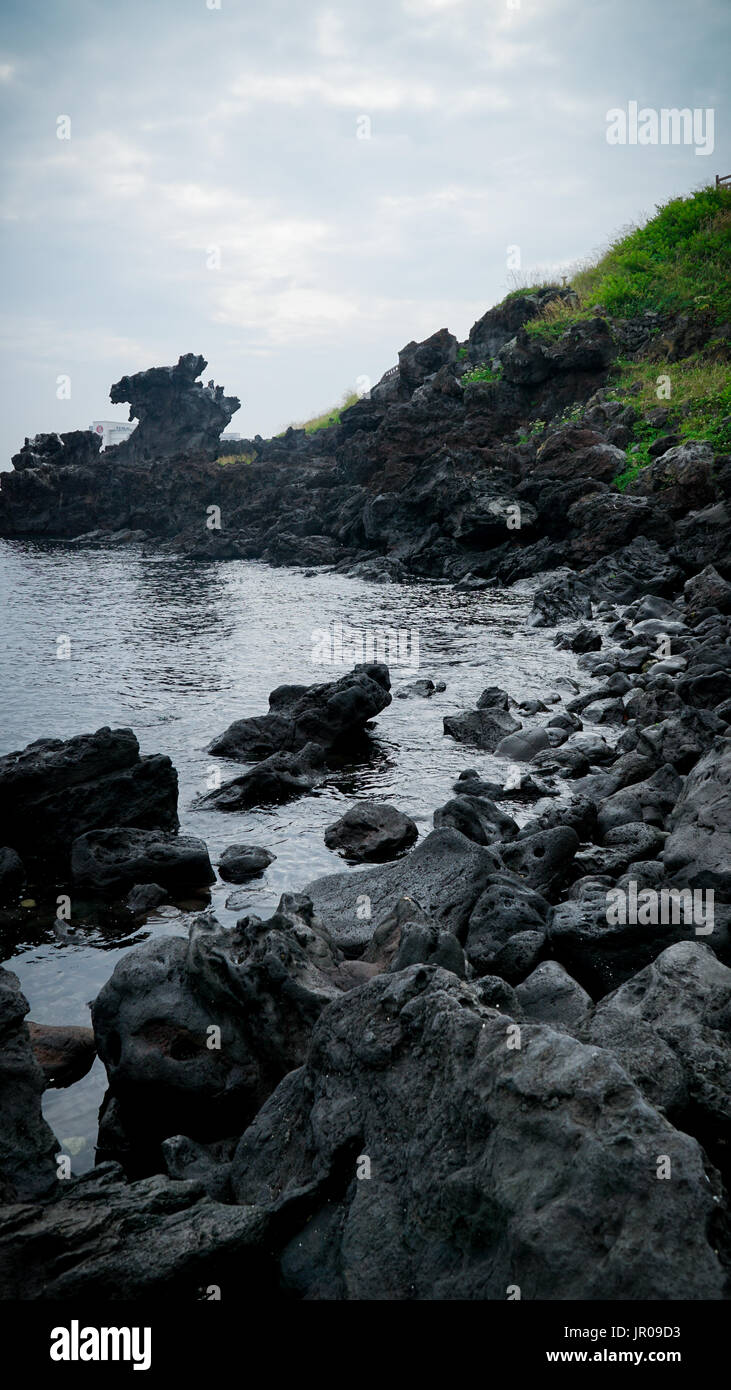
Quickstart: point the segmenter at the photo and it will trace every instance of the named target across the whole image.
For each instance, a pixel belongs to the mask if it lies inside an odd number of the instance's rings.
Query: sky
[[[0,37],[3,410],[0,414],[0,470],[29,434],[88,427],[94,419],[127,419],[127,407],[109,404],[109,386],[125,374],[174,362],[184,351],[204,354],[207,373],[243,402],[229,427],[245,436],[268,435],[334,406],[348,390],[378,380],[404,344],[447,326],[462,339],[485,310],[533,273],[555,274],[598,251],[622,228],[650,217],[658,204],[731,172],[728,83],[731,12],[726,0],[439,0],[115,0],[4,0]],[[714,151],[699,155],[694,144],[608,144],[608,113],[631,103],[714,112]]]

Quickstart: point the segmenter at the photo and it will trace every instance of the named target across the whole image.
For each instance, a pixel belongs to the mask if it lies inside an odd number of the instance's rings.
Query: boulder
[[[141,883],[133,886],[127,897],[125,904],[128,910],[136,914],[146,914],[169,902],[169,895],[166,889],[155,883]]]
[[[470,913],[465,944],[466,956],[478,976],[490,973],[503,974],[498,962],[507,959],[500,955],[509,942],[519,935],[540,934],[541,941],[528,943],[532,951],[539,950],[544,938],[550,907],[548,901],[538,892],[526,886],[509,873],[492,874]],[[526,959],[525,942],[520,953],[521,962]],[[510,954],[509,961],[515,965],[515,958]]]
[[[501,856],[507,868],[517,875],[531,888],[548,897],[559,891],[568,878],[572,861],[579,847],[579,839],[575,831],[569,827],[557,827],[537,832],[501,847]]]
[[[476,844],[487,845],[500,841],[514,838],[518,830],[517,822],[489,799],[464,795],[455,797],[434,812],[433,823],[435,828],[451,827],[458,831]]]
[[[224,881],[236,884],[243,883],[251,878],[261,874],[277,857],[261,846],[234,844],[224,850],[219,861],[219,874]]]
[[[500,862],[492,850],[473,843],[453,828],[443,828],[430,832],[409,855],[391,865],[375,867],[355,874],[349,872],[321,877],[308,885],[305,890],[318,917],[341,949],[349,956],[361,954],[370,941],[375,929],[402,896],[411,898],[444,930],[452,932],[460,941],[464,940],[471,911],[490,874],[500,870]]]
[[[649,724],[640,730],[637,740],[637,751],[652,758],[662,765],[671,765],[680,773],[688,772],[717,736],[725,732],[723,720],[710,710],[681,707],[678,713],[655,724]]]
[[[96,1054],[93,1030],[86,1027],[69,1025],[59,1026],[28,1022],[28,1030],[33,1053],[43,1072],[46,1086],[62,1088],[72,1084],[87,1074],[93,1064]]]
[[[727,1082],[731,1071],[731,970],[717,959],[707,944],[681,941],[667,948],[650,964],[599,1003],[586,1033],[587,1040],[611,1047],[630,1076],[654,1104],[662,1103],[665,1112],[685,1130],[695,1135],[727,1176],[731,1173],[731,1104]]]
[[[0,967],[0,1204],[31,1200],[55,1191],[57,1176],[55,1156],[61,1147],[41,1114],[41,1096],[46,1083],[42,1069],[33,1054],[28,1029],[24,1019],[29,1009],[16,975]]]
[[[301,752],[310,741],[328,749],[339,739],[357,732],[371,719],[391,703],[389,672],[386,665],[366,662],[336,681],[308,686],[287,685],[278,687],[269,695],[269,714],[236,721],[210,744],[208,752],[242,762],[262,760],[277,752]]]
[[[593,1007],[591,997],[568,973],[557,961],[547,960],[539,964],[528,977],[516,987],[516,996],[526,1018],[532,1022],[545,1023],[558,1030],[574,1035],[588,1019]]]
[[[215,881],[205,842],[195,837],[162,832],[119,827],[92,831],[77,838],[72,844],[71,869],[74,882],[83,889],[116,897],[136,885],[146,883],[158,885],[175,897],[205,887]]]
[[[309,792],[325,779],[325,751],[320,744],[312,742],[296,753],[276,753],[256,764],[242,776],[234,778],[200,798],[198,804],[215,808],[224,812],[234,812],[256,806],[285,803]]]
[[[674,806],[682,788],[682,781],[675,768],[670,763],[661,767],[649,777],[620,788],[603,800],[598,812],[597,821],[599,831],[604,837],[612,828],[642,821],[662,826]]]
[[[244,916],[233,931],[204,915],[193,922],[188,937],[154,938],[125,953],[91,1007],[98,1053],[107,1071],[109,1087],[102,1114],[99,1145],[104,1154],[123,1157],[134,1173],[149,1171],[158,1162],[161,1139],[182,1133],[202,1143],[239,1132],[286,1073],[303,1062],[312,1025],[324,1005],[378,968],[345,962],[329,936],[314,919],[310,902],[300,895],[284,895],[275,914],[265,922]]]
[[[711,563],[699,573],[687,580],[684,586],[685,599],[690,611],[712,607],[724,612],[731,610],[731,585],[718,572]]]
[[[418,837],[418,828],[413,819],[393,806],[381,802],[367,801],[358,803],[325,830],[324,839],[326,845],[353,862],[383,862],[394,858],[412,845]]]
[[[395,972],[418,963],[438,965],[463,979],[466,973],[464,952],[452,932],[444,929],[424,912],[412,898],[402,897],[395,904],[392,910],[379,924],[362,958],[363,965],[372,965],[375,971]]]
[[[169,830],[177,829],[177,774],[169,758],[159,755],[140,757],[138,742],[132,730],[101,728],[96,733],[77,736],[67,740],[41,739],[0,759],[0,841],[30,860],[67,855],[74,840],[86,832],[113,826],[133,826]]]
[[[731,858],[729,854],[729,828],[731,824],[731,738],[718,737],[709,751],[695,765],[688,775],[670,818],[670,835],[666,842],[662,858],[668,873],[676,883],[699,889],[712,889],[726,901],[731,893]]]
[[[529,762],[536,753],[551,746],[551,739],[544,728],[538,727],[509,735],[501,740],[495,749],[496,756],[506,758],[514,762]]]
[[[491,705],[486,707],[464,711],[455,715],[445,716],[443,720],[444,733],[461,743],[476,747],[492,753],[505,736],[522,728],[520,722],[515,720],[510,713],[496,705]]]
[[[305,1065],[285,1079],[240,1140],[232,1165],[232,1185],[238,1203],[264,1208],[288,1233],[279,1263],[284,1288],[308,1300],[384,1299],[502,1301],[516,1285],[524,1299],[721,1299],[725,1276],[707,1233],[720,1185],[695,1140],[677,1131],[651,1107],[610,1054],[540,1024],[520,1023],[521,1045],[510,1045],[517,1025],[481,1002],[477,991],[445,971],[422,965],[374,980],[329,1007],[316,1024]],[[674,1182],[657,1182],[658,1156],[670,1158]]]
[[[0,1238],[0,1299],[77,1300],[84,1304],[100,1300],[180,1300],[184,1305],[207,1296],[206,1289],[217,1283],[247,1299],[276,1293],[270,1282],[270,1263],[260,1248],[267,1224],[263,1215],[246,1206],[222,1205],[206,1195],[200,1182],[174,1181],[160,1174],[129,1184],[118,1164],[106,1162],[78,1178],[65,1182],[58,1200],[50,1204],[29,1203],[7,1208]]]
[[[592,609],[589,591],[584,582],[570,573],[553,578],[537,590],[534,596],[529,622],[532,627],[557,626],[559,622],[592,618]]]

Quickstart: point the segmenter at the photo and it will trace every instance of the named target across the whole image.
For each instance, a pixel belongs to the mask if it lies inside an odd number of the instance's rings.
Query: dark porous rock
[[[511,874],[497,874],[491,876],[479,897],[470,915],[465,946],[466,956],[478,976],[487,973],[503,973],[498,967],[501,953],[508,943],[518,935],[540,934],[542,943],[551,906],[542,895],[524,885]]]
[[[283,685],[270,693],[268,714],[236,721],[210,744],[208,752],[243,762],[262,760],[277,752],[301,752],[310,741],[328,749],[339,739],[355,733],[391,703],[389,671],[384,664],[366,662],[336,681],[309,686]]]
[[[523,1018],[523,1011],[514,989],[502,977],[490,975],[471,983],[474,993],[482,1005],[502,1012],[513,1020],[519,1020]]]
[[[553,578],[537,591],[534,597],[529,622],[533,627],[544,627],[557,626],[559,622],[591,618],[592,612],[590,593],[583,581],[570,573]]]
[[[530,761],[536,753],[550,746],[552,741],[545,729],[538,727],[509,735],[501,740],[494,750],[496,756],[507,758],[515,762]]]
[[[572,632],[557,632],[554,638],[554,646],[561,650],[569,650],[576,653],[582,653],[599,650],[602,646],[602,638],[600,633],[591,628],[583,626]]]
[[[488,845],[499,841],[513,839],[518,831],[517,823],[491,800],[476,796],[462,795],[450,800],[434,812],[433,822],[435,828],[450,826],[477,844]]]
[[[604,836],[615,827],[641,821],[660,826],[664,825],[680,794],[683,784],[675,768],[670,763],[661,767],[649,777],[620,788],[605,799],[599,808],[597,819],[599,831]]]
[[[617,991],[600,1002],[593,1016],[579,1033],[582,1040],[606,1049],[611,1052],[653,1107],[671,1118],[682,1115],[687,1105],[688,1091],[685,1069],[677,1056],[651,1025],[623,1010],[604,1010],[604,1003],[616,997]]]
[[[477,709],[501,709],[507,711],[509,707],[509,697],[508,693],[498,686],[489,686],[483,691],[478,699],[477,704]]]
[[[68,740],[42,739],[0,759],[0,840],[30,860],[68,855],[73,840],[87,831],[122,825],[169,830],[177,829],[177,774],[169,758],[159,755],[140,757],[138,742],[132,730],[103,728],[95,733],[77,736]]]
[[[575,746],[570,739],[565,745],[556,748],[552,747],[536,754],[532,760],[533,767],[536,772],[548,776],[556,775],[564,779],[581,778],[589,774],[590,766],[589,758],[582,748]]]
[[[507,799],[517,801],[531,801],[560,795],[550,783],[538,781],[531,773],[518,774],[515,778],[511,777],[507,784],[483,781],[475,769],[470,769],[461,773],[453,788],[458,797],[465,796],[485,799],[494,801]]]
[[[593,597],[626,604],[647,593],[662,595],[672,592],[682,582],[683,572],[663,551],[656,540],[638,534],[618,551],[601,557],[581,571],[581,580],[589,589]]]
[[[46,1083],[41,1067],[33,1054],[28,1029],[24,1021],[29,1008],[16,975],[0,967],[0,1204],[30,1200],[53,1191],[57,1177],[55,1155],[61,1147],[42,1115],[41,1096]]]
[[[154,882],[135,884],[128,895],[125,904],[130,911],[136,914],[150,913],[160,906],[169,902],[169,895],[166,889]]]
[[[615,877],[625,871],[630,864],[641,857],[649,861],[662,850],[667,835],[655,826],[644,822],[631,822],[615,827],[605,833],[602,849],[594,844],[584,848],[576,856],[575,869],[583,875],[608,875]]]
[[[319,743],[309,743],[297,753],[276,753],[256,764],[240,777],[234,778],[199,799],[199,806],[209,806],[224,812],[234,812],[254,806],[281,804],[306,794],[323,781],[326,774],[325,751]]]
[[[214,1202],[232,1203],[230,1180],[231,1164],[237,1141],[231,1137],[204,1144],[178,1134],[162,1141],[161,1150],[167,1173],[170,1178],[198,1184]]]
[[[74,882],[85,889],[105,895],[117,896],[137,885],[145,883],[158,885],[174,896],[209,886],[215,879],[205,842],[193,836],[183,836],[171,833],[112,826],[108,829],[88,832],[72,842],[71,869]]]
[[[243,883],[251,878],[261,874],[277,857],[263,847],[235,844],[224,849],[218,864],[220,877],[225,881],[236,884]]]
[[[675,544],[671,556],[688,569],[699,570],[711,564],[721,565],[724,570],[727,566],[727,558],[731,552],[731,512],[726,499],[688,513],[677,521],[675,527]]]
[[[375,967],[345,962],[329,936],[314,920],[309,900],[298,895],[285,895],[271,919],[243,918],[234,930],[223,929],[210,915],[194,920],[189,936],[152,939],[126,953],[92,1005],[92,1018],[98,1051],[107,1071],[109,1087],[100,1125],[99,1148],[108,1155],[119,1155],[132,1172],[148,1171],[158,1161],[160,1139],[183,1133],[203,1143],[241,1131],[284,1074],[303,1061],[312,1025],[325,1004],[374,972]]]
[[[605,724],[615,726],[621,726],[625,720],[625,709],[622,699],[618,697],[613,697],[595,701],[585,706],[583,712],[587,721],[598,724]]]
[[[731,585],[720,575],[713,565],[708,565],[699,573],[686,581],[684,588],[684,594],[689,610],[711,608],[726,612],[731,609]]]
[[[475,844],[454,829],[442,828],[431,832],[409,855],[391,865],[375,867],[358,873],[348,872],[320,877],[305,888],[319,918],[340,948],[349,956],[360,955],[370,941],[375,929],[402,896],[412,898],[442,929],[450,931],[463,942],[471,911],[490,874],[500,870],[499,858],[491,849]]]
[[[695,1140],[677,1131],[651,1107],[611,1056],[541,1024],[521,1024],[521,1047],[506,1046],[512,1020],[480,1002],[478,991],[444,971],[422,965],[372,981],[328,1009],[316,1025],[305,1066],[287,1077],[242,1137],[233,1162],[232,1182],[237,1202],[275,1214],[289,1234],[279,1262],[284,1288],[306,1299],[403,1298],[422,1300],[504,1300],[506,1287],[517,1282],[524,1297],[535,1299],[720,1299],[724,1273],[707,1234],[719,1183]],[[648,1178],[648,1155],[668,1154],[676,1180],[665,1185]],[[372,1181],[359,1181],[355,1170],[360,1155],[369,1157]]]
[[[521,728],[520,722],[515,720],[509,712],[496,705],[491,705],[480,709],[464,711],[456,715],[445,716],[443,720],[444,733],[461,743],[477,747],[492,753],[503,738]]]
[[[397,971],[413,964],[424,963],[441,966],[462,978],[466,975],[465,955],[453,933],[443,929],[419,907],[412,898],[404,897],[397,900],[391,912],[380,922],[362,958],[362,964],[373,965],[375,971]]]
[[[25,884],[26,878],[25,869],[21,859],[15,850],[7,846],[0,848],[0,906],[12,905],[17,900]]]
[[[699,889],[712,889],[726,901],[731,893],[731,857],[729,853],[729,828],[731,824],[731,739],[718,737],[706,755],[698,761],[688,775],[670,818],[670,835],[665,845],[663,859],[666,870],[676,883]]]
[[[541,831],[503,846],[501,850],[502,858],[509,870],[516,874],[530,887],[547,896],[555,895],[565,883],[569,875],[571,863],[579,847],[579,838],[573,829],[563,826]]]
[[[118,1164],[106,1162],[80,1177],[61,1184],[63,1191],[56,1202],[18,1205],[7,1209],[4,1229],[0,1235],[0,1297],[39,1300],[143,1300],[187,1303],[206,1296],[205,1290],[216,1282],[246,1298],[275,1295],[270,1262],[262,1253],[261,1242],[268,1226],[262,1214],[247,1206],[223,1205],[207,1196],[200,1181],[174,1181],[160,1174],[128,1184]]]
[[[623,852],[631,852],[628,863],[640,858],[652,860],[663,847],[667,835],[654,825],[643,821],[625,823],[608,830],[604,835],[603,844],[610,847],[621,847]]]
[[[552,954],[595,999],[599,999],[622,984],[651,962],[669,946],[678,942],[697,941],[694,923],[679,910],[670,921],[662,922],[658,910],[655,922],[640,920],[641,913],[631,914],[628,899],[633,887],[624,879],[629,890],[608,887],[600,882],[588,886],[581,899],[570,899],[555,906],[548,928],[548,937]],[[646,885],[635,880],[635,891],[638,896]],[[624,911],[618,909],[617,895],[622,892]]]
[[[419,679],[394,691],[395,698],[406,699],[412,697],[430,698],[435,692],[437,688],[434,682],[430,679]]]
[[[493,967],[497,975],[514,986],[527,977],[540,961],[546,952],[546,932],[533,930],[515,932],[495,954]]]
[[[713,711],[683,707],[678,713],[656,724],[645,726],[638,734],[637,751],[652,757],[660,764],[670,764],[681,773],[689,771],[716,736],[725,732],[723,722]]]
[[[592,478],[609,483],[626,465],[625,455],[617,448],[608,444],[596,431],[570,424],[558,427],[538,449],[531,477],[543,475],[555,478]]]
[[[731,1103],[727,1082],[731,1071],[731,972],[704,943],[683,941],[667,948],[650,964],[599,1003],[587,1032],[587,1040],[611,1047],[625,1069],[654,1105],[659,1103],[678,1127],[696,1136],[727,1179],[731,1174]]]
[[[620,672],[616,672],[608,678],[604,685],[585,692],[571,700],[566,707],[570,713],[582,713],[585,709],[598,703],[625,695],[631,690],[631,684],[626,675]]]
[[[62,1088],[69,1086],[87,1074],[93,1064],[96,1054],[93,1030],[82,1026],[56,1026],[29,1022],[28,1027],[33,1053],[43,1072],[46,1086]]]
[[[15,472],[23,472],[29,469],[48,468],[64,468],[74,465],[84,466],[96,461],[102,446],[102,438],[89,430],[76,430],[63,433],[41,433],[30,439],[26,438],[23,446],[11,461]]]
[[[561,827],[568,827],[575,831],[582,841],[591,838],[596,827],[597,807],[593,799],[586,796],[573,797],[567,802],[556,802],[520,829],[517,839],[522,840],[541,831]]]
[[[325,844],[353,862],[382,862],[392,859],[414,843],[418,837],[418,828],[413,819],[393,806],[382,802],[367,801],[358,803],[325,830],[324,837]]]
[[[200,452],[213,459],[218,449],[220,436],[241,404],[237,397],[225,397],[223,388],[210,383],[206,386],[196,380],[207,367],[205,357],[191,353],[182,355],[175,366],[153,368],[123,377],[111,387],[110,398],[113,403],[129,402],[130,408],[129,419],[139,419],[139,424],[127,440],[115,447],[117,459],[138,461],[173,457],[181,452]]]
[[[516,995],[526,1018],[532,1022],[545,1023],[558,1030],[574,1035],[588,1019],[593,1007],[591,997],[568,973],[557,961],[547,960],[538,965],[528,977],[516,987]]]

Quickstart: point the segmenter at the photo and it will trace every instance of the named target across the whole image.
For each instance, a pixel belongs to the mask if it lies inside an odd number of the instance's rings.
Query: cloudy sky
[[[511,287],[507,248],[519,246],[523,273],[570,263],[600,247],[613,232],[652,213],[656,204],[731,171],[727,89],[731,7],[722,0],[467,0],[115,0],[4,0],[0,34],[0,100],[2,104],[3,374],[0,469],[28,433],[86,427],[95,418],[126,418],[126,408],[109,405],[108,388],[119,376],[196,351],[208,357],[210,375],[244,402],[230,427],[246,435],[271,433],[332,405],[359,376],[377,380],[406,342],[446,326],[463,338],[476,318]],[[689,146],[609,146],[606,112],[635,100],[645,107],[714,108],[716,150],[706,158]],[[59,377],[70,377],[70,398],[57,399]]]

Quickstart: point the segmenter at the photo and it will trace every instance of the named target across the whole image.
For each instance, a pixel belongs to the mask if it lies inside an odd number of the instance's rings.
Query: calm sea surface
[[[105,726],[133,728],[143,753],[166,753],[179,771],[181,829],[206,839],[214,866],[227,844],[245,842],[263,845],[278,856],[263,877],[246,888],[246,906],[232,913],[223,906],[233,886],[217,882],[210,895],[219,920],[232,925],[244,910],[268,916],[283,891],[300,890],[312,877],[346,867],[323,843],[323,832],[354,800],[372,797],[388,800],[413,817],[426,835],[435,808],[447,800],[459,771],[474,766],[485,775],[505,767],[489,755],[463,748],[442,733],[443,715],[473,705],[486,685],[500,685],[517,699],[545,696],[562,676],[577,677],[575,656],[554,649],[550,635],[527,627],[530,586],[470,595],[435,584],[375,585],[337,575],[277,569],[250,562],[197,563],[175,558],[143,555],[139,549],[78,550],[62,544],[0,540],[0,602],[4,616],[0,674],[0,754],[42,737],[66,737]],[[332,680],[348,669],[313,664],[313,631],[333,624],[368,632],[389,628],[418,632],[421,676],[446,682],[446,691],[429,699],[396,699],[378,718],[370,761],[346,767],[315,793],[288,805],[231,815],[194,809],[195,798],[207,790],[212,767],[220,766],[223,781],[243,768],[207,755],[205,745],[234,719],[267,711],[269,691],[280,684]],[[48,928],[17,944],[4,963],[19,975],[34,1021],[55,1024],[89,1024],[89,1005],[124,951],[154,933],[184,933],[186,918],[168,909],[130,936],[79,926],[73,942],[59,941],[50,912]],[[93,1163],[97,1109],[104,1091],[105,1073],[98,1059],[88,1076],[69,1089],[46,1091],[43,1110],[80,1172]],[[392,666],[392,691],[416,678],[413,672]],[[58,659],[66,637],[70,642],[70,659]],[[526,812],[507,806],[522,821]]]

